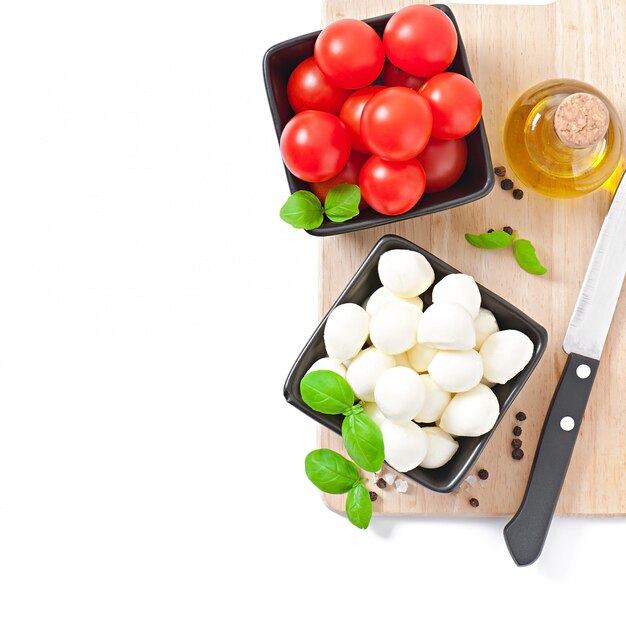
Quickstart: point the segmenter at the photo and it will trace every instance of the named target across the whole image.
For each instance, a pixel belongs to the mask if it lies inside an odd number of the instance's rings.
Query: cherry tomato
[[[364,22],[354,19],[341,19],[327,26],[320,34],[315,42],[314,56],[318,66],[328,79],[331,84],[344,89],[356,89],[365,87],[374,81],[382,71],[385,57],[382,41],[373,28]]]
[[[349,134],[343,122],[337,117],[325,112],[308,110],[297,114],[287,123],[282,133],[280,141],[281,155],[286,166],[293,174],[304,181],[313,182],[325,181],[337,175],[346,165],[351,150]]]
[[[437,192],[447,189],[456,183],[463,173],[467,162],[467,146],[464,138],[445,141],[432,137],[423,152],[419,154],[418,159],[424,169],[426,176],[426,193]]]
[[[426,100],[413,90],[405,87],[389,87],[376,94],[366,103],[361,116],[361,136],[365,144],[372,153],[388,160],[402,161],[414,158],[425,148],[431,135],[432,117],[430,108]]]
[[[420,88],[420,94],[429,102],[432,112],[433,122],[432,133],[435,137],[445,140],[457,139],[465,136],[473,130],[480,120],[482,109],[482,101],[479,91],[472,81],[460,74],[451,72],[445,72],[432,77]]]
[[[429,77],[445,70],[455,57],[458,43],[456,29],[447,15],[438,9],[427,5],[412,5],[404,8],[395,13],[388,22],[383,33],[383,41],[385,53],[392,64],[414,76]]]
[[[359,184],[364,198],[371,207],[380,213],[393,216],[407,212],[418,202],[424,192],[426,181],[424,169],[417,159],[400,162],[388,161],[376,156],[371,156],[362,167],[359,179]]]
[[[330,189],[336,185],[345,183],[350,184],[358,184],[360,171],[368,156],[353,149],[346,165],[338,175],[326,181],[311,184],[311,191],[324,203]],[[368,206],[362,196],[359,205],[359,209],[363,209]]]
[[[353,148],[362,153],[370,153],[369,149],[362,140],[360,130],[361,116],[363,109],[372,96],[385,88],[385,87],[377,85],[373,85],[354,92],[347,98],[340,111],[339,116],[346,126],[350,135],[351,143]]]
[[[387,86],[402,86],[416,90],[419,90],[425,81],[425,78],[421,78],[410,74],[400,69],[389,62],[387,62],[383,70],[382,79],[383,84]]]
[[[296,113],[306,110],[316,110],[328,112],[332,114],[338,114],[342,105],[350,93],[348,90],[339,88],[330,84],[327,79],[317,66],[314,58],[310,57],[300,63],[290,75],[287,86],[287,94],[290,105]]]

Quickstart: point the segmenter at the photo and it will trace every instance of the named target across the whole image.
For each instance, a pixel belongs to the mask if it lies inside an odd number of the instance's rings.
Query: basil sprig
[[[281,208],[280,217],[295,228],[309,230],[317,228],[322,224],[325,214],[332,222],[344,222],[358,215],[361,196],[360,188],[354,184],[338,184],[329,190],[324,207],[314,193],[304,190],[299,190],[293,193]]]
[[[377,472],[382,466],[384,459],[384,445],[381,431],[371,418],[361,412],[346,416],[342,424],[342,436],[347,453],[360,467],[369,472]]]
[[[540,275],[547,273],[547,268],[542,265],[537,256],[533,245],[528,239],[518,239],[517,231],[513,231],[512,235],[503,230],[488,233],[476,234],[465,233],[465,238],[468,243],[477,248],[490,250],[504,248],[512,245],[515,258],[519,266],[525,271],[531,274]]]

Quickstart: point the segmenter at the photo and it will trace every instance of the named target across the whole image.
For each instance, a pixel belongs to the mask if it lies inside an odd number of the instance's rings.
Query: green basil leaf
[[[359,187],[354,184],[339,184],[330,189],[325,201],[324,208],[327,217],[334,222],[344,222],[354,217],[359,214],[359,203],[361,199],[361,193]]]
[[[348,382],[337,373],[325,370],[309,372],[303,377],[300,383],[300,392],[305,403],[315,411],[326,414],[339,414],[353,406],[355,398],[354,394]]]
[[[466,233],[465,238],[472,246],[483,249],[498,249],[506,247],[513,243],[513,236],[501,230],[489,233],[485,233],[477,235]]]
[[[537,257],[535,249],[531,242],[525,239],[517,239],[514,244],[514,254],[518,263],[522,269],[531,274],[540,275],[544,274],[548,271],[546,267],[543,266]]]
[[[368,491],[360,481],[348,493],[346,501],[346,513],[350,522],[361,529],[366,529],[370,522],[372,515],[372,503]]]
[[[381,468],[384,460],[384,445],[382,433],[374,421],[365,414],[356,412],[345,417],[342,426],[342,436],[347,453],[356,464],[368,472],[376,472]]]
[[[338,453],[329,449],[322,448],[310,452],[305,459],[305,472],[310,481],[323,492],[334,494],[341,494],[350,491],[359,479],[359,471],[354,464]]]
[[[286,222],[295,228],[309,230],[319,227],[323,221],[323,211],[320,200],[313,193],[303,190],[299,190],[292,194],[282,207],[280,211],[280,217]]]

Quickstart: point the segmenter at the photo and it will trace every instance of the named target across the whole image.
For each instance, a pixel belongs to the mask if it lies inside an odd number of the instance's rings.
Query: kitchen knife
[[[521,566],[530,564],[538,558],[543,547],[568,467],[599,363],[602,351],[626,273],[626,173],[621,179],[610,208],[605,218],[562,345],[568,357],[545,419],[524,497],[518,511],[504,529],[504,538],[514,561]]]

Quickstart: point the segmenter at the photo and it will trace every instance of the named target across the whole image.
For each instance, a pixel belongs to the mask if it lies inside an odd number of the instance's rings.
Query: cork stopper
[[[586,93],[574,93],[563,100],[557,108],[554,119],[554,126],[559,139],[567,146],[573,148],[586,148],[596,145],[605,135],[609,126],[609,112],[604,103],[596,96]]]

